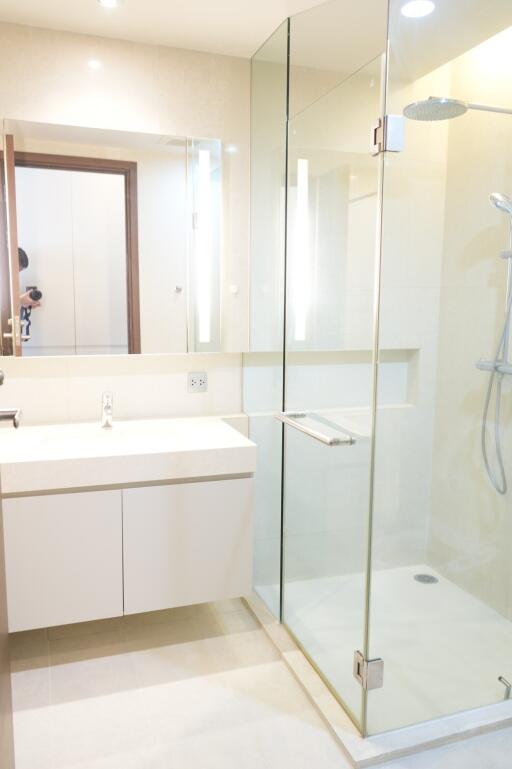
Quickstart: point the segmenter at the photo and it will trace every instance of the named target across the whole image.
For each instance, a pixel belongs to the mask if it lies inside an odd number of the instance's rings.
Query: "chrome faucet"
[[[13,425],[16,429],[20,426],[22,411],[21,413],[21,409],[0,409],[0,420],[12,420]]]
[[[113,393],[109,391],[102,393],[102,408],[101,427],[105,429],[111,429],[113,426]]]

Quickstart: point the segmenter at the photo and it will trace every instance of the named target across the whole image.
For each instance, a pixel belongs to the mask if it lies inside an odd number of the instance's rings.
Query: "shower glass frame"
[[[295,24],[306,31],[311,18],[341,8],[340,0],[335,0],[286,20],[286,83],[285,167],[283,171],[285,216],[282,221],[282,254],[276,260],[282,259],[283,283],[281,298],[284,307],[279,352],[282,375],[279,401],[275,388],[272,406],[274,414],[294,407],[287,389],[290,379],[288,354],[300,353],[300,344],[290,351],[290,338],[287,334],[291,317],[289,279],[290,190],[295,186],[290,184],[290,132],[317,110],[321,118],[323,110],[337,100],[346,101],[345,92],[350,93],[354,80],[367,78],[373,89],[370,93],[373,106],[364,128],[363,155],[365,164],[373,164],[376,193],[375,216],[375,236],[372,248],[372,284],[368,318],[370,337],[367,343],[369,376],[370,380],[366,403],[371,413],[370,438],[367,449],[365,494],[372,490],[373,434],[377,379],[377,362],[378,284],[380,252],[381,201],[383,178],[383,154],[371,157],[373,123],[382,115],[385,98],[386,48],[385,32],[377,56],[359,60],[351,73],[345,73],[327,86],[307,104],[307,83],[302,91],[300,66],[293,72],[293,29]],[[352,702],[333,684],[291,620],[287,618],[285,598],[286,580],[286,484],[291,472],[287,464],[287,450],[298,437],[294,430],[276,422],[273,428],[279,430],[281,487],[280,509],[279,600],[258,586],[258,577],[254,577],[256,590],[293,636],[307,657],[362,733],[366,730],[366,693],[352,677],[352,656],[355,648],[346,649],[350,669],[348,686],[352,687]],[[360,514],[366,519],[357,540],[364,554],[358,579],[361,598],[357,622],[357,647],[367,656],[370,565],[369,550],[371,537],[370,498],[367,498]],[[264,416],[253,412],[254,388],[249,375],[244,377],[244,409],[249,415],[251,436],[258,442],[258,421]],[[268,48],[275,59],[275,43],[283,24],[255,55],[252,60],[253,110],[259,85],[256,80],[261,59],[266,57]],[[254,204],[254,193],[251,205],[251,255],[261,254],[261,203]],[[251,367],[252,354],[260,349],[259,330],[257,327],[251,342],[251,352],[243,358],[245,373]],[[260,147],[251,147],[251,189],[261,177],[261,170],[254,159]],[[256,499],[256,538],[259,527],[258,519],[262,514],[262,497],[257,478]],[[251,305],[251,330],[255,326],[252,313],[257,311],[258,299],[256,295]],[[251,141],[255,144],[254,127],[259,135],[258,117],[252,114],[253,135]],[[325,348],[327,355],[337,355],[336,343]],[[293,90],[291,78],[295,78],[295,101],[290,105]],[[256,561],[259,560],[259,543],[256,541]],[[272,499],[273,510],[276,514],[276,500]],[[274,547],[274,560],[278,552]],[[284,43],[284,34],[279,41]]]
[[[463,158],[457,152],[457,144],[462,147],[465,129],[478,140],[474,147],[482,150],[482,156],[475,159],[484,182],[482,203],[478,195],[477,181],[471,175],[473,164],[467,163],[462,174],[464,191],[469,192],[474,222],[475,238],[489,237],[496,248],[496,257],[506,243],[506,222],[501,213],[496,221],[489,212],[482,213],[481,206],[486,206],[489,193],[497,189],[505,193],[512,192],[507,182],[512,173],[512,162],[507,157],[500,168],[500,156],[492,154],[494,140],[505,142],[506,126],[502,121],[511,120],[504,114],[489,114],[482,110],[470,110],[468,114],[457,116],[447,124],[443,121],[428,125],[413,121],[405,121],[406,148],[402,155],[384,151],[378,156],[379,170],[377,217],[376,226],[379,236],[375,257],[374,309],[371,370],[372,374],[370,417],[371,462],[369,480],[369,498],[367,514],[368,533],[365,576],[364,623],[363,641],[360,650],[366,659],[383,656],[385,668],[383,688],[370,691],[361,690],[360,708],[346,701],[345,693],[335,686],[317,661],[316,656],[288,621],[286,609],[286,579],[287,559],[285,551],[287,546],[286,528],[287,487],[290,477],[286,464],[291,442],[300,440],[289,426],[279,426],[280,439],[281,503],[279,514],[281,531],[279,599],[271,608],[297,639],[304,652],[347,711],[363,735],[376,734],[500,702],[504,693],[498,674],[510,679],[508,656],[504,654],[494,664],[488,643],[482,653],[486,661],[486,669],[469,675],[465,688],[460,686],[460,669],[459,678],[451,680],[453,658],[443,652],[450,644],[436,642],[434,635],[444,632],[438,615],[427,627],[428,615],[420,605],[424,597],[428,604],[428,590],[434,598],[439,582],[441,590],[456,588],[447,604],[444,629],[451,638],[452,648],[456,641],[458,595],[464,601],[464,595],[480,599],[485,614],[496,610],[499,576],[507,576],[500,559],[500,542],[505,542],[507,533],[512,534],[512,525],[489,488],[478,491],[482,496],[480,515],[484,518],[482,525],[496,521],[496,530],[483,532],[488,538],[488,546],[496,551],[487,554],[490,560],[486,573],[482,572],[484,584],[477,585],[473,595],[471,585],[464,591],[464,573],[459,580],[456,573],[457,563],[445,563],[436,571],[435,564],[439,554],[429,552],[432,525],[438,527],[440,511],[431,507],[429,493],[438,493],[435,476],[430,477],[428,467],[421,472],[409,459],[417,450],[419,458],[423,450],[433,464],[433,450],[426,439],[419,449],[415,441],[415,433],[423,439],[422,426],[427,433],[437,431],[442,437],[443,433],[430,414],[417,413],[417,423],[414,410],[404,413],[404,419],[393,428],[387,418],[385,394],[387,377],[386,367],[395,346],[398,352],[392,360],[407,370],[404,401],[405,405],[417,405],[418,388],[434,388],[430,394],[436,413],[443,401],[437,390],[437,381],[443,373],[441,353],[424,346],[422,334],[430,332],[429,328],[443,328],[438,337],[445,347],[442,354],[446,356],[452,343],[456,352],[464,348],[463,339],[456,336],[457,329],[450,328],[445,313],[444,326],[439,325],[443,319],[434,298],[431,305],[427,305],[427,329],[422,331],[418,318],[421,313],[420,291],[418,302],[414,303],[414,290],[419,287],[431,298],[438,292],[451,288],[451,278],[462,299],[464,292],[469,295],[473,289],[479,301],[482,296],[488,304],[494,300],[491,290],[495,290],[494,274],[489,278],[481,266],[457,273],[467,267],[457,266],[456,260],[442,240],[447,235],[439,223],[445,214],[446,201],[439,194],[437,174],[452,174],[451,181],[457,191],[456,172],[448,166],[455,161],[447,153],[441,158],[440,149],[447,149],[450,136],[455,159],[460,169]],[[375,119],[383,121],[386,114],[402,115],[407,104],[435,95],[452,99],[468,98],[470,103],[505,104],[506,100],[486,91],[484,77],[477,92],[461,89],[459,81],[465,83],[459,60],[464,56],[475,59],[477,49],[510,30],[512,39],[512,9],[502,0],[492,0],[492,7],[486,15],[485,24],[479,25],[471,15],[477,11],[472,0],[458,0],[455,9],[451,0],[440,0],[436,5],[437,16],[421,21],[406,20],[401,14],[401,0],[391,0],[382,4],[386,9],[387,25],[386,38],[382,53],[385,63],[382,83],[383,103]],[[283,234],[283,277],[285,284],[283,299],[284,313],[282,335],[283,345],[279,352],[282,365],[282,377],[280,383],[281,398],[275,398],[272,407],[275,411],[304,410],[295,402],[290,402],[287,386],[290,381],[290,353],[289,326],[286,322],[286,313],[290,318],[289,280],[290,242]],[[299,18],[312,19],[326,7],[343,6],[338,0],[332,1],[288,19],[287,59],[286,159],[290,159],[290,129],[298,115],[303,115],[315,100],[306,105],[297,101],[293,89],[292,74],[294,35],[294,21]],[[476,549],[477,543],[470,519],[457,519],[457,511],[445,509],[452,516],[445,525],[448,529],[448,539],[467,573],[467,583],[479,577],[478,553],[471,551],[472,535]],[[397,490],[402,497],[394,512],[391,505],[387,508],[382,488],[390,488],[381,482],[390,466],[403,475],[413,471],[404,491],[401,485]],[[487,321],[489,332],[478,353],[466,354],[463,363],[472,379],[478,398],[483,398],[483,380],[475,370],[478,357],[491,352],[484,347],[494,345],[491,323]],[[428,256],[421,251],[421,245],[435,253],[449,277],[424,278],[431,268]],[[418,327],[418,341],[412,344],[404,343],[406,334],[391,338],[398,326],[407,329],[411,317]],[[285,180],[285,204],[284,233],[289,229],[289,206],[290,169],[288,161],[282,175]],[[411,617],[418,628],[418,639],[400,630],[400,617]],[[473,18],[460,40],[453,33],[460,17]],[[426,530],[425,541],[415,553],[414,526]],[[452,204],[449,237],[462,229]],[[485,276],[488,283],[480,287],[472,285],[473,276],[472,269]],[[463,646],[460,642],[454,653],[460,668],[464,659]],[[398,253],[403,242],[408,242],[410,261]],[[469,670],[478,662],[473,649],[466,661]],[[393,612],[386,615],[386,601],[389,596],[394,596]],[[418,688],[416,708],[408,706],[408,694],[414,699],[414,687]],[[456,241],[456,248],[462,257],[472,251]],[[436,225],[442,234],[434,234],[429,216],[440,219]],[[454,82],[442,72],[445,66],[453,66]],[[467,433],[458,429],[453,446],[457,446]],[[417,286],[413,281],[417,279],[414,270],[427,281],[425,286]],[[417,231],[409,232],[408,227],[415,217],[419,222]],[[317,108],[329,92],[328,88],[317,96]],[[386,463],[385,451],[394,456],[395,465]],[[420,352],[423,357],[421,375],[426,381],[419,381],[419,366]],[[407,674],[405,684],[396,673],[401,670]],[[454,438],[448,434],[444,436],[445,447]],[[411,606],[420,608],[418,615],[410,614]],[[453,500],[462,504],[466,497],[458,495]],[[501,320],[501,303],[497,302],[497,317]],[[434,580],[420,578],[431,576],[430,571],[434,572]],[[405,575],[405,582],[392,582]],[[416,207],[413,211],[407,208],[413,201]],[[408,273],[402,281],[400,269]],[[483,475],[483,467],[478,465],[478,474]],[[476,219],[481,216],[484,223],[480,226]],[[428,284],[428,280],[439,280],[435,285]],[[488,248],[489,241],[485,238],[483,247]],[[493,303],[486,305],[491,311],[495,308]],[[475,424],[479,431],[481,424],[477,418]],[[462,407],[456,418],[463,418]],[[435,384],[427,384],[435,375]],[[420,207],[426,199],[430,205]],[[410,570],[423,565],[428,568]],[[341,85],[334,83],[332,91]],[[476,65],[473,74],[478,77]],[[471,322],[469,314],[465,324]],[[413,592],[422,589],[424,594]],[[397,317],[402,319],[397,327]],[[432,74],[432,82],[426,83]],[[496,86],[495,76],[491,83]],[[417,215],[418,208],[424,212]],[[344,603],[339,610],[344,611]],[[458,371],[462,369],[459,361]]]

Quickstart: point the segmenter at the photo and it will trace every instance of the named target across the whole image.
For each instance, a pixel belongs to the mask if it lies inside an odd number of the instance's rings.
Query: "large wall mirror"
[[[0,300],[3,354],[22,356],[115,354],[223,350],[221,281],[223,254],[223,148],[220,140],[140,134],[5,120],[3,128],[2,179],[0,194]]]

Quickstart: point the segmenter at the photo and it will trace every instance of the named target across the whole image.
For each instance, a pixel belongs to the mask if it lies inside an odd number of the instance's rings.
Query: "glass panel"
[[[352,673],[354,651],[364,647],[371,435],[372,428],[374,284],[378,217],[379,159],[370,155],[372,129],[381,108],[381,57],[376,58],[289,122],[286,355],[286,411],[307,414],[291,420],[321,436],[342,441],[329,446],[292,426],[285,427],[284,510],[284,621],[304,650],[346,706],[358,724],[362,721],[362,690]]]
[[[255,526],[254,587],[277,618],[280,613],[282,430],[273,415],[282,409],[283,391],[284,251],[285,215],[288,25],[286,20],[252,59],[251,96],[251,218],[250,353],[244,356],[244,410],[249,416],[250,437],[259,445],[258,471],[255,477]]]
[[[384,52],[387,29],[387,3],[373,0],[360,0],[356,3],[337,0],[331,0],[291,18],[290,76],[290,116],[295,115],[337,86],[353,73]]]
[[[508,369],[491,373],[507,356],[504,340],[508,261],[499,254],[510,247],[508,206],[490,206],[490,193],[512,194],[512,115],[465,107],[461,100],[512,109],[511,83],[512,5],[505,0],[438,0],[430,16],[414,20],[401,14],[402,2],[391,0],[388,113],[406,114],[405,152],[385,156],[379,361],[399,356],[389,387],[380,364],[376,442],[369,655],[385,659],[384,687],[368,694],[368,733],[376,733],[502,700],[506,692],[498,676],[512,677],[512,574],[509,548],[512,532],[510,492],[499,494],[488,477],[482,453],[482,416],[488,392],[491,403],[486,421],[486,448],[497,486],[503,486],[498,456],[501,445],[508,482],[512,484],[512,405]],[[459,100],[451,103],[438,100],[422,103],[430,97]],[[501,387],[501,420],[495,413]]]
[[[217,140],[194,140],[187,141],[190,206],[192,229],[190,239],[190,264],[189,298],[190,312],[189,335],[189,350],[198,352],[207,351],[219,351],[221,342],[220,310],[220,246],[222,195],[222,161],[221,142]]]

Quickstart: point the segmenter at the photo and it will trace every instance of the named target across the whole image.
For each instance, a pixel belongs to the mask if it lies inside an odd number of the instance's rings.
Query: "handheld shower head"
[[[512,200],[511,198],[500,193],[492,193],[489,199],[491,204],[499,210],[512,216]]]

